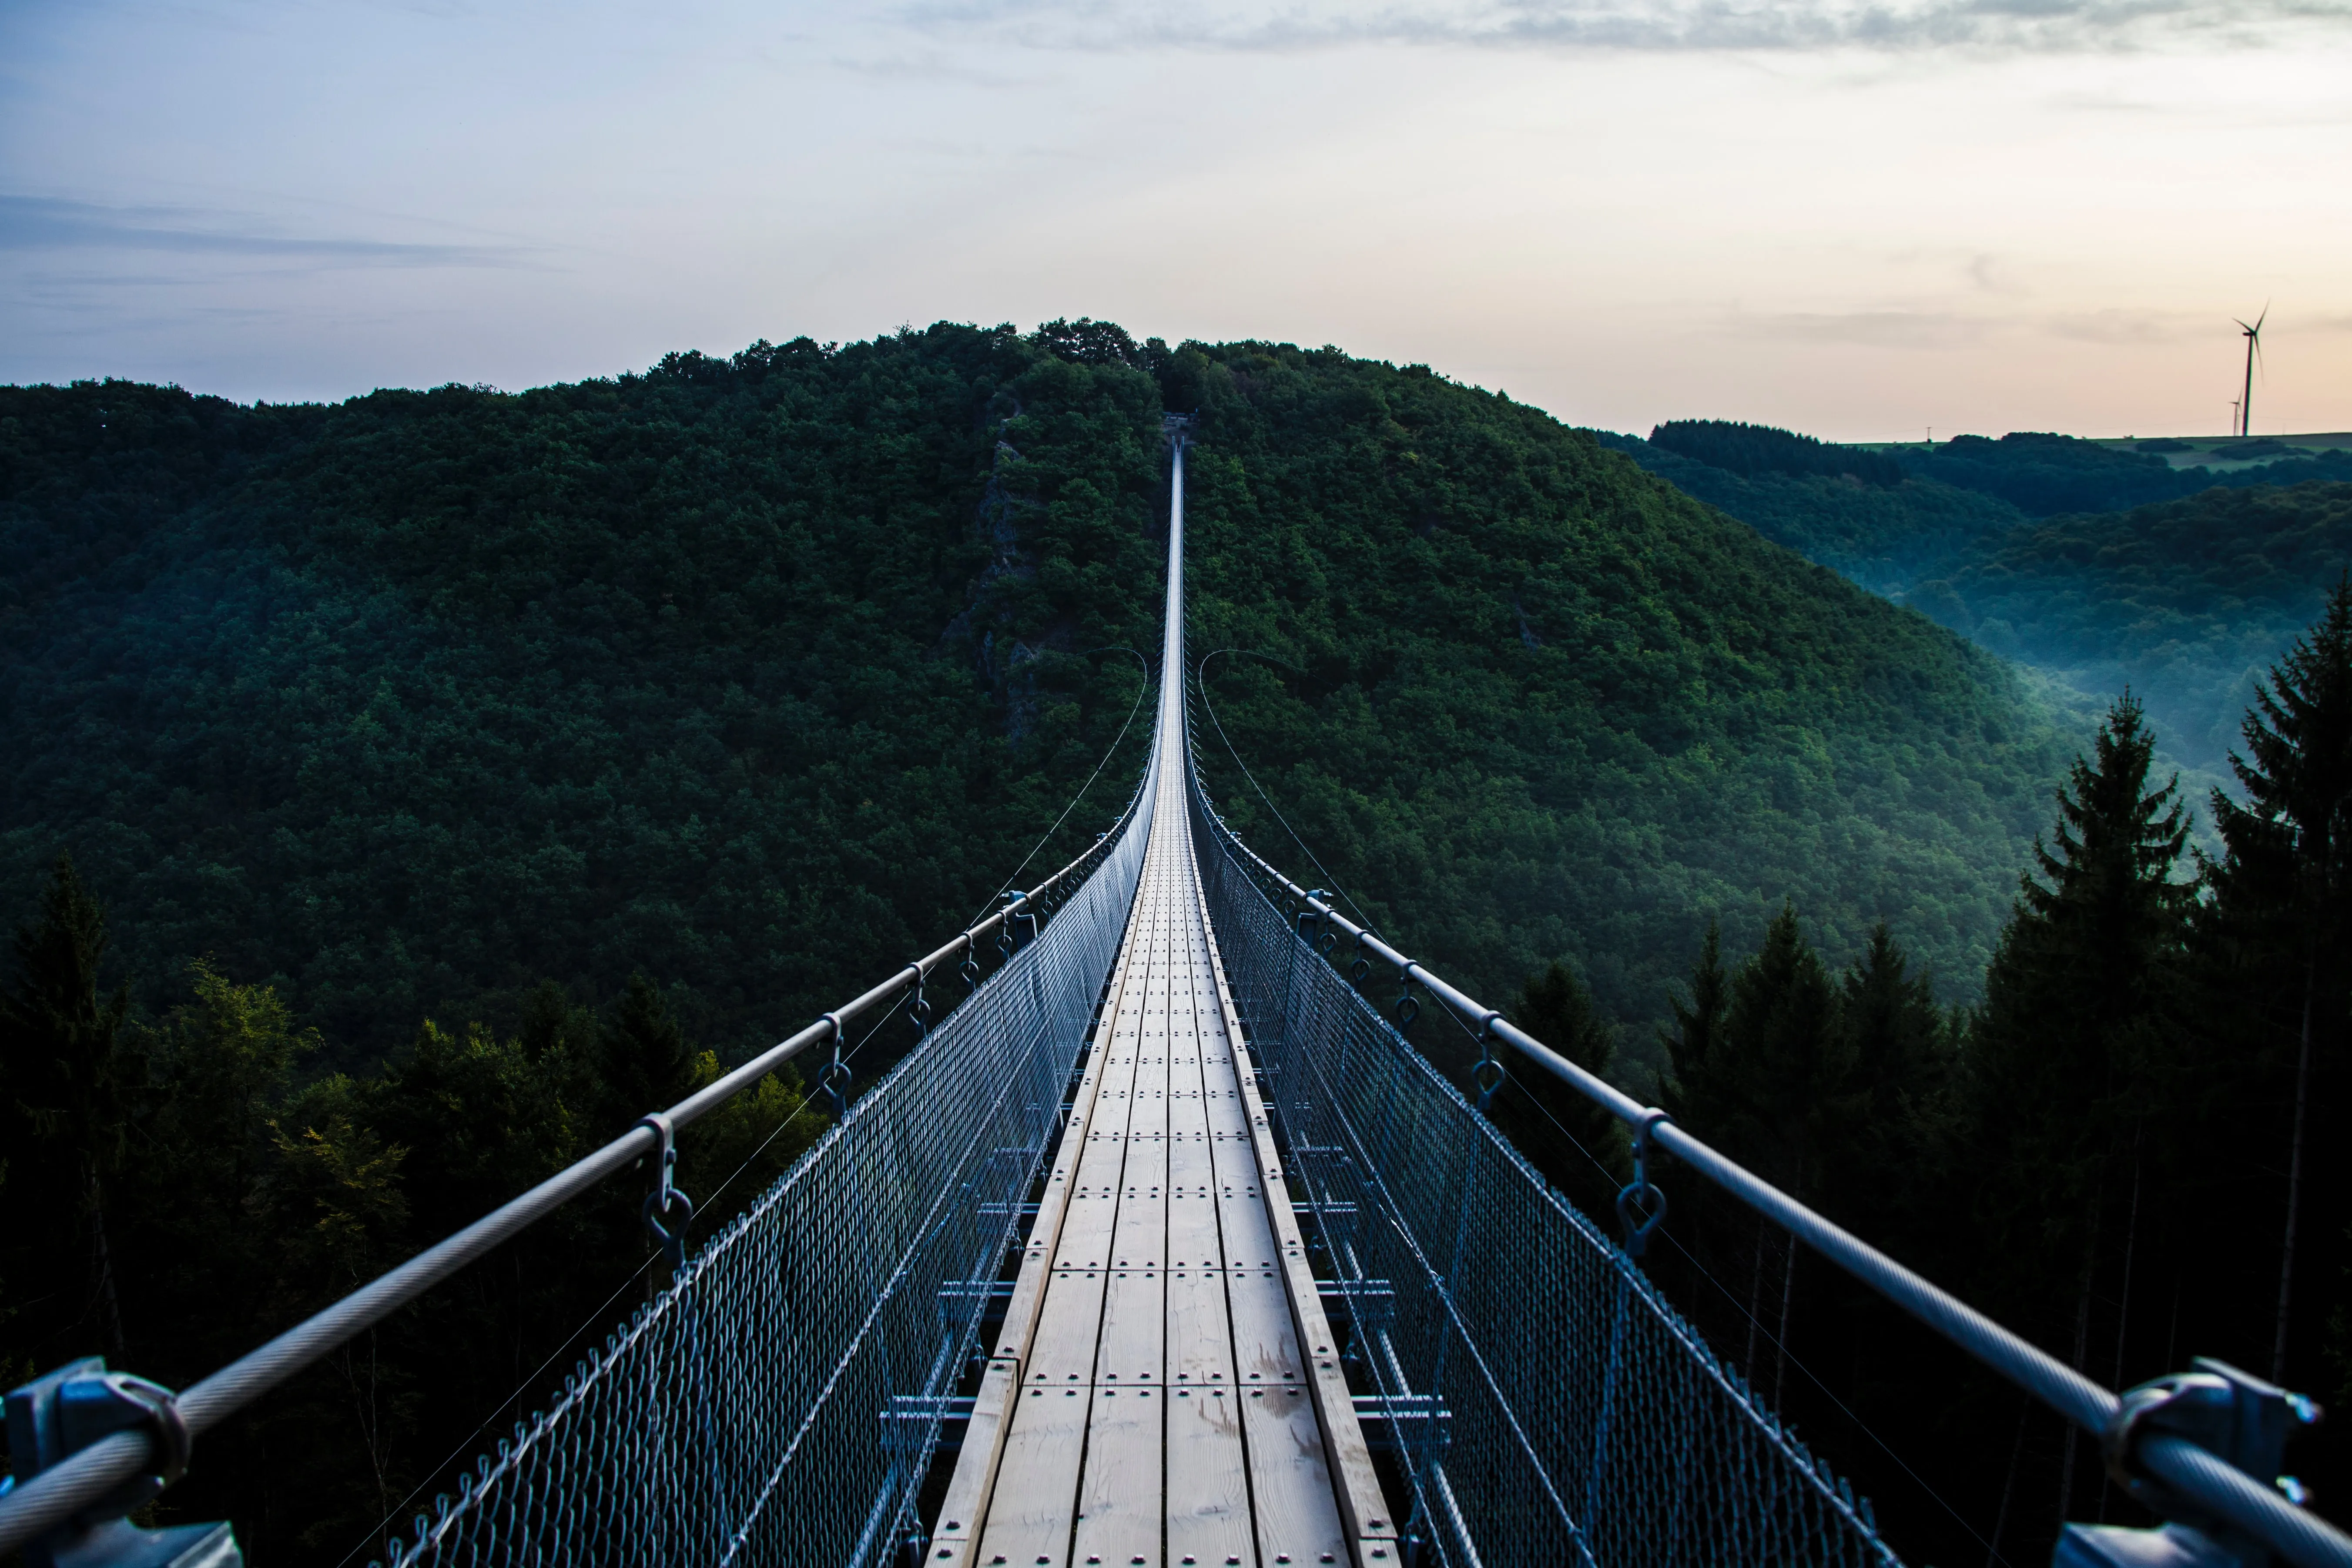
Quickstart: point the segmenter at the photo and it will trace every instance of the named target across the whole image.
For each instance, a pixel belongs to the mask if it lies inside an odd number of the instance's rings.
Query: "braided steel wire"
[[[1195,839],[1223,965],[1277,1112],[1293,1192],[1319,1229],[1332,1297],[1349,1305],[1347,1353],[1352,1376],[1397,1441],[1412,1500],[1408,1531],[1451,1565],[1895,1564],[1864,1501],[1806,1448],[1667,1303],[1631,1258],[1557,1193],[1293,927],[1252,878],[1195,796]]]
[[[1119,842],[1066,904],[759,1200],[690,1257],[669,1287],[573,1369],[545,1411],[519,1425],[389,1552],[394,1568],[423,1564],[799,1562],[852,1564],[883,1561],[913,1524],[916,1498],[1036,1170],[1056,1131],[1061,1101],[1138,885],[1150,817],[1148,792]]]

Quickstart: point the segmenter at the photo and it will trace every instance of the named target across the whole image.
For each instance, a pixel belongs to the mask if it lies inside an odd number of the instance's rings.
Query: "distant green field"
[[[2337,433],[2230,437],[2121,438],[2098,440],[2095,445],[2159,456],[2173,468],[2203,467],[2218,471],[2231,471],[2287,458],[2312,455],[2330,450],[2352,450],[2352,433]]]
[[[2311,456],[2332,450],[2352,451],[2352,431],[2276,436],[2083,438],[2087,444],[2120,451],[2144,453],[2160,458],[2175,469],[2202,467],[2220,472],[2232,471],[2292,457]],[[1927,443],[1843,443],[1858,450],[1895,453],[1924,451]]]

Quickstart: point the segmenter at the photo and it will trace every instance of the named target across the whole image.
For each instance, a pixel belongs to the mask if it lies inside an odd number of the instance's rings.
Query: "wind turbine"
[[[2255,322],[2250,325],[2233,318],[2247,341],[2247,354],[2243,395],[2238,405],[2238,435],[2251,437],[2251,391],[2259,348],[2259,335],[2267,315],[2268,301]]]

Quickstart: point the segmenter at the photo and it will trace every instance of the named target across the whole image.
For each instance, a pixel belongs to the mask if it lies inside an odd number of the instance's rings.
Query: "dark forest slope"
[[[1137,694],[1136,662],[1105,646],[1150,647],[1165,405],[1198,408],[1196,649],[1240,645],[1298,667],[1228,658],[1211,671],[1233,737],[1336,876],[1395,931],[1496,994],[1549,956],[1577,957],[1621,1017],[1654,1017],[1711,910],[1744,942],[1790,896],[1842,953],[1885,917],[1961,986],[1981,967],[2054,768],[2048,739],[1995,661],[1690,501],[1541,414],[1413,370],[1279,347],[1137,348],[1113,329],[1043,337],[947,326],[833,350],[804,342],[533,393],[383,393],[331,408],[252,408],[123,384],[0,392],[0,544],[8,565],[0,732],[0,876],[24,898],[58,847],[70,847],[113,910],[118,947],[143,999],[172,994],[185,959],[209,952],[234,977],[272,979],[354,1059],[406,1038],[423,1014],[498,1016],[541,976],[604,997],[635,967],[672,988],[698,1035],[734,1047],[768,1037],[971,915],[1093,766]],[[1131,747],[1033,872],[1112,814],[1133,775]],[[1208,759],[1239,822],[1277,857],[1288,852],[1216,755]]]
[[[1901,452],[1907,478],[1819,470],[1892,463],[1888,454],[1822,445],[1788,432],[1690,420],[1659,429],[1674,445],[1604,434],[1598,438],[1678,488],[1741,519],[1769,538],[2056,679],[2055,696],[2099,708],[2126,686],[2147,702],[2163,752],[2202,788],[2229,782],[2226,763],[2258,676],[2317,614],[2327,586],[2352,561],[2352,468],[2338,450],[2228,471],[2166,468],[2159,458],[2062,437],[1960,437],[1931,453]],[[1742,460],[1773,441],[1795,455],[1777,470]]]
[[[1331,874],[1387,928],[1496,997],[1554,955],[1579,961],[1606,1012],[1633,1020],[1663,1016],[1669,982],[1688,968],[1706,913],[1720,914],[1728,942],[1749,946],[1784,898],[1792,899],[1842,960],[1885,918],[1958,986],[1971,983],[2006,910],[2026,840],[2045,811],[2053,747],[1997,659],[1762,539],[1537,411],[1427,374],[1283,346],[1210,349],[1179,390],[1202,406],[1202,447],[1191,463],[1196,594],[1192,646],[1254,650],[1211,666],[1210,692],[1235,747]],[[1204,763],[1235,824],[1268,855],[1312,876],[1204,724]]]
[[[2307,481],[2289,488],[2210,489],[2192,497],[2124,512],[2051,517],[1985,539],[1912,591],[1908,602],[1994,650],[2050,669],[2086,693],[2132,689],[2142,696],[2175,756],[2219,772],[2229,752],[2243,747],[2239,730],[2257,681],[2297,634],[2317,617],[2329,587],[2352,561],[2352,482]]]
[[[649,374],[520,394],[385,392],[330,409],[242,409],[171,391],[111,384],[0,393],[0,538],[9,584],[0,710],[0,875],[21,900],[59,847],[69,847],[113,909],[118,946],[144,992],[204,952],[241,979],[278,978],[303,1015],[364,1055],[409,1037],[424,1014],[489,1010],[543,975],[607,997],[634,966],[683,990],[696,1032],[738,1046],[773,1035],[972,918],[1118,733],[1141,682],[1135,660],[1074,652],[1133,639],[1157,570],[1148,538],[1160,497],[1157,392],[1147,376],[1073,366],[1006,333],[949,327],[830,353],[806,342],[720,362],[677,357]],[[1089,823],[1116,814],[1116,780],[1082,810]]]

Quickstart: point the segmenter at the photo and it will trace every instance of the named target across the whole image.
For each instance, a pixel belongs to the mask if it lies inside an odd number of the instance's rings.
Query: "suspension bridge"
[[[2352,1540],[2305,1510],[2278,1474],[2288,1432],[2317,1415],[2309,1402],[2216,1362],[2116,1394],[2053,1360],[1549,1048],[1275,869],[1228,830],[1194,773],[1185,692],[1183,468],[1188,429],[1175,419],[1162,671],[1146,776],[1127,809],[1085,854],[950,942],[537,1187],[211,1376],[177,1393],[90,1359],[55,1370],[7,1396],[12,1476],[0,1499],[0,1545],[36,1568],[228,1568],[243,1560],[227,1523],[143,1529],[126,1518],[181,1477],[205,1431],[610,1175],[649,1163],[646,1222],[668,1256],[671,1279],[387,1547],[389,1564],[770,1563],[1009,1568],[1452,1564],[1895,1564],[1870,1509],[1664,1300],[1639,1259],[1665,1207],[1652,1176],[1664,1162],[1737,1197],[2101,1441],[2115,1481],[2166,1522],[2155,1529],[2068,1525],[2054,1561],[2068,1565],[2352,1567]],[[1507,1070],[1551,1075],[1626,1122],[1637,1159],[1612,1234],[1562,1200],[1401,1032],[1424,1003],[1451,1010],[1486,1048],[1474,1079],[1488,1093]],[[753,1205],[689,1252],[690,1200],[673,1182],[677,1131],[791,1059],[830,1053],[818,1079],[840,1099],[837,1124]],[[843,1050],[850,1024],[902,1005],[929,1026],[926,984],[947,971],[971,988],[890,1073],[851,1100]],[[1366,994],[1375,971],[1399,985],[1390,1009]]]

